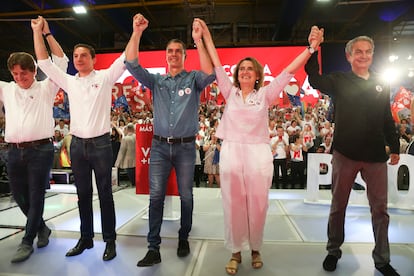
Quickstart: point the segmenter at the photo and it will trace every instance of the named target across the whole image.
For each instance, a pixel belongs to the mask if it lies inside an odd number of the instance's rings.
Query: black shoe
[[[336,256],[332,255],[327,255],[323,263],[323,266],[324,270],[329,271],[335,271],[337,266],[338,258]]]
[[[397,273],[397,272],[390,264],[386,264],[385,266],[380,267],[376,267],[376,269],[380,271],[384,276],[398,276],[401,274]]]
[[[139,267],[144,267],[151,266],[155,264],[157,264],[161,262],[161,259],[159,251],[152,250],[148,250],[148,251],[143,259],[138,262],[137,265]]]
[[[111,240],[106,242],[106,247],[103,256],[103,260],[106,261],[112,260],[112,259],[116,257],[116,247],[115,240]]]
[[[38,248],[42,248],[47,246],[49,242],[49,237],[51,233],[51,230],[46,226],[45,225],[38,233],[38,237],[37,246]]]
[[[189,255],[190,251],[189,242],[186,240],[179,240],[177,252],[178,257],[185,257]]]
[[[89,249],[93,247],[93,240],[91,239],[85,239],[81,238],[78,242],[75,247],[69,250],[66,254],[66,256],[75,256],[81,254],[85,249]]]

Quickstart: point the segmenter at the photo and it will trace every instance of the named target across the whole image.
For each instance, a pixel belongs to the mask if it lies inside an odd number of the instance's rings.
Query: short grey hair
[[[371,44],[373,52],[375,47],[373,39],[367,36],[358,36],[347,42],[345,49],[345,53],[352,55],[352,51],[353,45],[357,42],[361,41],[365,41]]]
[[[128,131],[133,132],[135,131],[135,125],[132,123],[128,123],[126,127]]]

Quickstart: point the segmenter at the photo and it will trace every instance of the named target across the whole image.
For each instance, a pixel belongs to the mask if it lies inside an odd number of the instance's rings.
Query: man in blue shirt
[[[154,134],[151,149],[149,173],[150,191],[148,247],[148,251],[145,257],[138,262],[137,266],[150,266],[162,262],[159,251],[161,242],[160,234],[167,183],[171,168],[175,168],[181,203],[181,223],[177,253],[178,257],[186,257],[190,252],[188,238],[192,225],[193,201],[193,195],[192,191],[195,162],[195,136],[198,131],[198,110],[201,93],[205,87],[214,81],[215,77],[211,61],[201,39],[202,35],[201,29],[198,23],[193,23],[193,30],[192,35],[199,54],[200,62],[202,71],[193,71],[187,72],[184,68],[184,63],[186,56],[185,46],[182,41],[174,39],[167,43],[166,58],[168,65],[168,74],[164,76],[150,73],[139,64],[138,55],[139,42],[143,32],[148,26],[148,20],[138,13],[134,18],[133,31],[126,52],[126,65],[131,74],[140,82],[152,91],[154,119]]]

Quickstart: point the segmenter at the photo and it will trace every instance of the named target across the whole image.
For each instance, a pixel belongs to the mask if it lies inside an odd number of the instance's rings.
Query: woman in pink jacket
[[[249,57],[242,59],[237,65],[233,74],[233,84],[230,80],[222,66],[207,26],[202,20],[196,19],[203,29],[203,40],[213,63],[219,88],[226,101],[226,106],[220,123],[216,132],[216,136],[223,140],[220,156],[220,167],[221,189],[224,210],[225,240],[225,246],[233,253],[225,268],[228,274],[233,275],[237,273],[238,265],[241,261],[241,250],[251,250],[252,267],[257,269],[264,266],[259,252],[262,245],[264,228],[268,204],[268,193],[271,186],[273,173],[273,159],[270,146],[268,127],[268,108],[278,97],[298,69],[304,65],[323,39],[323,31],[313,26],[308,39],[311,46],[304,49],[269,85],[263,86],[264,75],[262,66],[256,59]]]

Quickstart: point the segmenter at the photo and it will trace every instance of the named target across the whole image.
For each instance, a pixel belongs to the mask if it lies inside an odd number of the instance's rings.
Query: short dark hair
[[[169,40],[166,47],[167,49],[168,47],[171,43],[178,43],[182,45],[183,51],[184,56],[186,56],[186,46],[182,40],[175,38],[170,40]]]
[[[7,61],[7,65],[10,72],[11,72],[15,65],[20,65],[21,69],[25,70],[29,70],[31,72],[35,72],[36,70],[36,63],[32,55],[29,54],[25,52],[15,52],[11,54],[10,55]]]
[[[82,43],[78,43],[80,44],[76,44],[74,47],[74,50],[80,47],[87,48],[90,52],[91,57],[94,58],[95,58],[96,54],[95,49],[91,46],[87,44]]]
[[[325,146],[321,145],[319,145],[317,149],[322,149],[324,152],[326,150]]]

